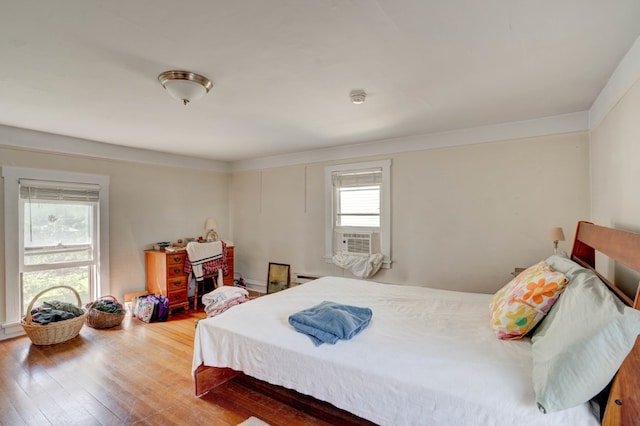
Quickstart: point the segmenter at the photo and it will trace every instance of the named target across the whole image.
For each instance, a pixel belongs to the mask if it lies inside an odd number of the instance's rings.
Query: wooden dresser
[[[163,250],[145,250],[146,266],[146,290],[150,293],[166,295],[169,300],[169,308],[170,312],[177,308],[184,308],[186,311],[189,307],[187,275],[184,272],[184,263],[187,255],[185,251],[173,252],[170,253]],[[228,273],[223,276],[224,285],[234,286],[234,246],[227,246],[227,255]]]
[[[169,300],[169,311],[182,307],[187,311],[189,307],[187,280],[187,276],[184,272],[184,264],[186,256],[186,251],[168,253],[162,250],[145,250],[146,264],[146,290],[150,293],[165,295]]]

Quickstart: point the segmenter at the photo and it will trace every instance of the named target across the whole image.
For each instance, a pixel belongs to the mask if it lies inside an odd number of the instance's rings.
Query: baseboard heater
[[[292,284],[301,284],[323,277],[320,275],[312,274],[299,272],[294,272],[293,275],[292,280]]]

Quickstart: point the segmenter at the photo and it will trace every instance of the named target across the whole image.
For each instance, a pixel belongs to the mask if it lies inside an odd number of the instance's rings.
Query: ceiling
[[[106,143],[224,161],[233,161],[565,114],[588,110],[622,58],[640,34],[640,0],[450,0],[250,0],[238,1],[184,0],[111,0],[4,1],[0,18],[0,124],[93,140]],[[168,95],[157,81],[158,74],[171,68],[199,72],[215,82],[211,93],[185,107]],[[352,89],[364,89],[368,97],[363,105],[351,105],[348,95]]]

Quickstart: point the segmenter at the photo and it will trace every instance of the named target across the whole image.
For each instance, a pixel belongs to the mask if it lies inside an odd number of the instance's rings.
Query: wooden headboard
[[[589,222],[580,221],[577,226],[571,258],[578,263],[595,271],[598,275],[622,301],[636,309],[640,309],[640,285],[633,300],[612,283],[595,270],[595,251],[599,252],[637,272],[640,272],[640,234],[595,225]]]
[[[599,226],[588,222],[580,221],[577,226],[571,257],[574,261],[594,271],[600,278],[622,301],[636,309],[640,309],[640,285],[633,300],[612,283],[595,270],[595,251],[599,252],[635,271],[640,272],[640,234]],[[624,425],[635,425],[640,424],[640,373],[640,339],[637,339],[634,347],[622,365],[613,381],[603,420],[603,426]]]

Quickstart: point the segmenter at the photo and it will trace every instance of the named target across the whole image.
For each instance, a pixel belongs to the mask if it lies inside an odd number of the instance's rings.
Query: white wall
[[[596,223],[611,226],[618,225],[635,229],[636,232],[640,232],[640,79],[629,90],[591,133],[591,174],[593,190],[593,218]]]
[[[563,226],[567,240],[560,248],[569,251],[576,221],[589,218],[589,149],[587,132],[569,134],[395,154],[383,158],[392,158],[392,269],[379,272],[374,278],[386,282],[426,286],[466,291],[493,292],[506,283],[514,267],[527,266],[550,255],[553,244],[545,238],[551,226]],[[234,240],[236,247],[236,270],[249,280],[265,282],[268,262],[289,263],[293,271],[329,275],[350,275],[336,266],[324,263],[324,195],[323,176],[325,163],[233,173],[230,193]]]
[[[637,80],[591,133],[591,172],[593,200],[592,218],[595,223],[640,233],[640,80]],[[612,279],[630,295],[634,294],[639,279],[638,274],[630,273],[621,266],[610,262],[608,266],[608,277]]]
[[[220,236],[231,239],[228,203],[229,174],[225,173],[195,169],[161,166],[115,160],[98,159],[71,155],[46,153],[23,149],[3,147],[0,139],[0,166],[15,166],[98,174],[110,176],[110,274],[111,294],[120,299],[127,292],[143,290],[145,286],[144,251],[157,241],[174,241],[180,238],[204,235],[204,220],[211,215],[218,220]],[[0,324],[5,321],[4,302],[5,284],[4,262],[0,262]],[[0,226],[4,226],[4,197],[0,194]],[[0,249],[0,259],[4,259],[4,243]],[[0,229],[0,239],[4,242],[4,229]],[[35,134],[25,130],[24,135]]]

